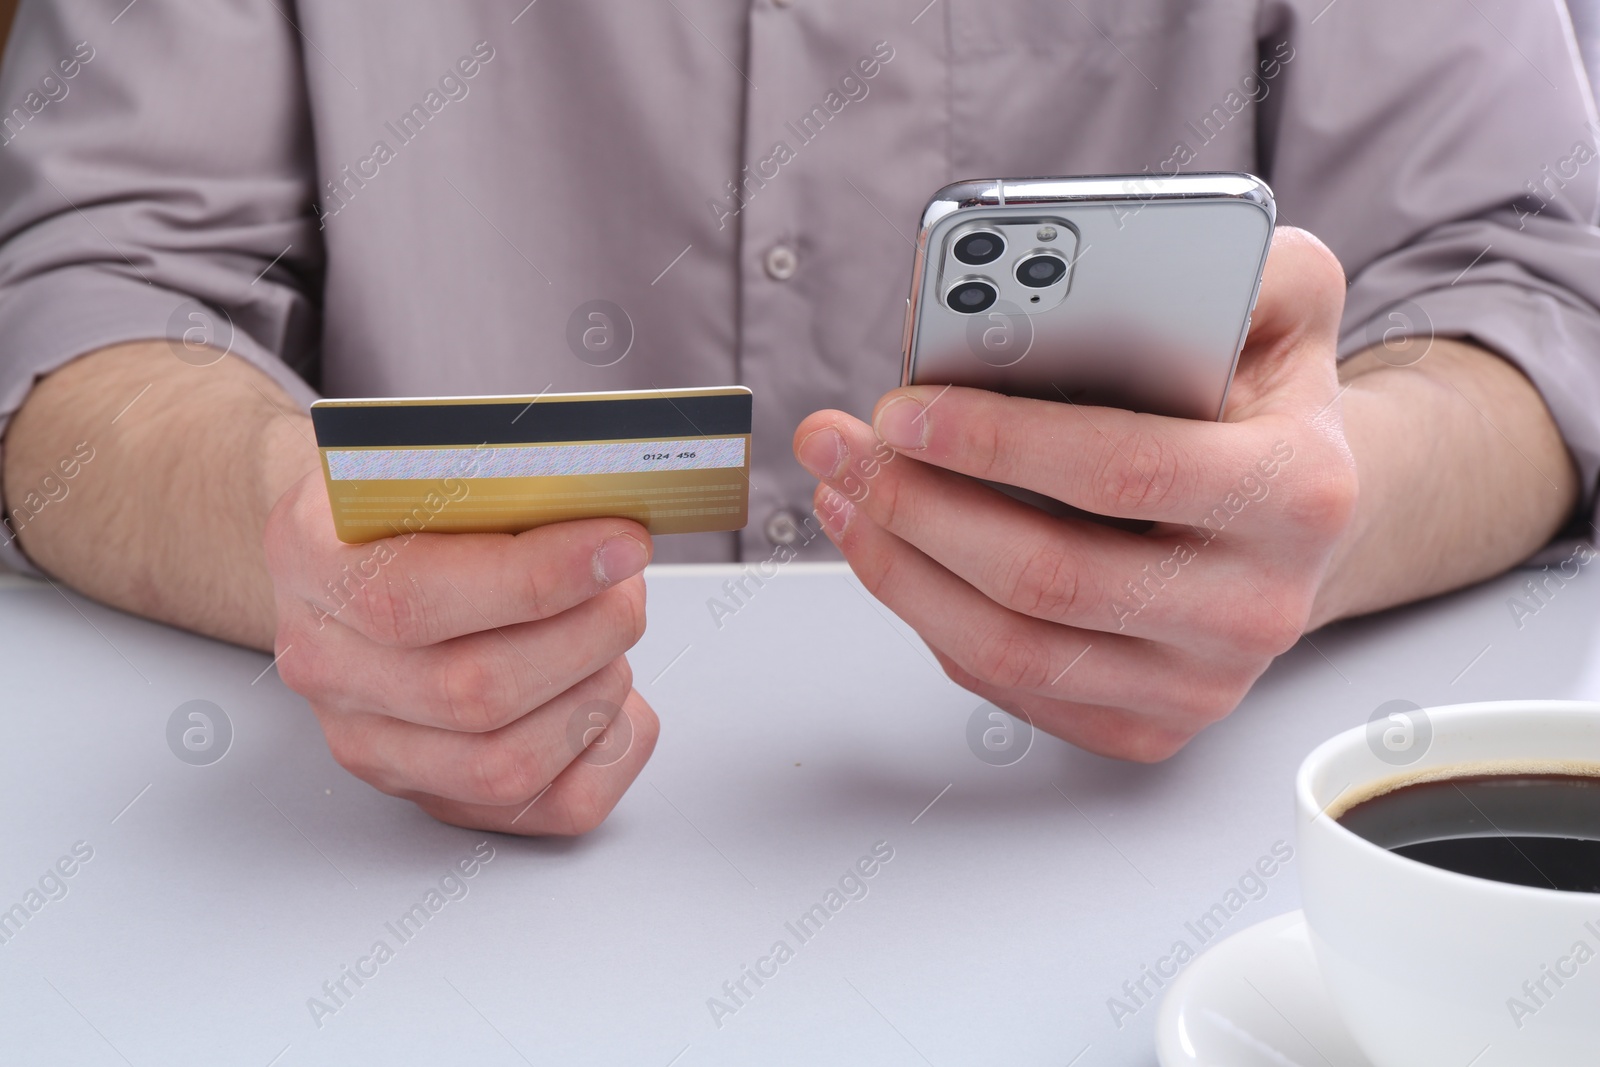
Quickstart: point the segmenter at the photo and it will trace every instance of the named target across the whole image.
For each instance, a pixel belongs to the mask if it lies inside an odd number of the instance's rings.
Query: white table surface
[[[1322,632],[1281,658],[1235,714],[1162,766],[1133,766],[1091,756],[1041,734],[1020,763],[991,767],[968,749],[967,722],[981,701],[947,681],[915,637],[839,568],[790,566],[718,630],[706,605],[733,569],[657,569],[650,574],[650,630],[632,656],[639,685],[664,720],[657,754],[604,827],[581,841],[522,840],[447,827],[351,778],[330,759],[312,715],[259,655],[179,633],[18,578],[1,581],[0,910],[15,904],[79,841],[94,853],[0,950],[0,1063],[33,1065],[620,1064],[1152,1065],[1154,1004],[1115,1024],[1107,1001],[1174,945],[1275,842],[1292,840],[1291,774],[1306,751],[1396,697],[1427,705],[1480,699],[1600,696],[1600,582],[1584,573],[1519,626],[1508,605],[1526,572],[1432,603]],[[165,726],[175,707],[198,697],[222,706],[236,731],[228,755],[208,767],[186,765],[168,749]],[[880,840],[894,857],[807,942],[786,928]],[[495,858],[403,945],[386,928],[487,838]],[[318,1027],[307,1001],[383,938],[394,954]],[[707,1002],[782,939],[794,954],[718,1027]],[[1293,861],[1225,925],[1225,934],[1298,905]]]

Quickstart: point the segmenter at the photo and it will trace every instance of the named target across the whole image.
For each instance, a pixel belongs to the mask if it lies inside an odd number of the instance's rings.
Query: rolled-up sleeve
[[[268,0],[194,4],[151,0],[127,6],[25,0],[17,15],[0,76],[0,278],[0,434],[38,379],[90,350],[126,341],[167,338],[214,344],[260,368],[302,403],[315,397],[303,374],[314,357],[323,252],[313,205],[314,166],[297,34],[284,12]],[[0,562],[27,570],[27,564],[8,535]]]
[[[1409,335],[1469,338],[1515,363],[1541,392],[1582,474],[1584,519],[1593,507],[1600,468],[1600,231],[1594,226],[1600,194],[1600,127],[1560,0],[1476,0],[1464,5],[1359,0],[1284,2],[1263,7],[1263,41],[1286,43],[1293,51],[1261,113],[1260,155],[1280,204],[1280,221],[1316,232],[1338,255],[1350,279],[1339,347],[1341,357]],[[1412,358],[1426,347],[1418,342],[1395,358]]]

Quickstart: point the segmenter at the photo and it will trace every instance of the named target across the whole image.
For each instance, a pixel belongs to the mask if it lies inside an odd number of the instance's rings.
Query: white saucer
[[[1157,1024],[1157,1049],[1161,1067],[1371,1067],[1338,1018],[1316,966],[1303,914],[1295,911],[1257,924],[1207,949],[1181,973],[1163,998]]]

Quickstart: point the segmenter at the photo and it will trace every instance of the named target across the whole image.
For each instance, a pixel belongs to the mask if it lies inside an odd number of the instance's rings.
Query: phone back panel
[[[959,183],[937,194],[924,216],[908,320],[903,380],[908,384],[957,384],[1019,395],[1207,420],[1220,419],[1236,360],[1248,326],[1275,221],[1270,190],[1249,175],[1194,175],[1177,178],[1030,179]],[[1005,252],[990,263],[978,265],[956,261],[954,244],[977,230],[1002,236]],[[1017,276],[1018,263],[1045,253],[1069,264],[1065,277],[1052,287],[1032,288]],[[951,309],[951,288],[974,281],[998,290],[994,304],[976,315]]]

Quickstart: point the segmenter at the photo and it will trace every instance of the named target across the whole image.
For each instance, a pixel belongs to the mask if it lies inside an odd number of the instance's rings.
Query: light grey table
[[[1600,582],[1585,573],[1518,621],[1508,604],[1526,572],[1428,605],[1325,631],[1281,658],[1238,711],[1163,766],[1133,766],[1096,758],[1042,735],[1009,767],[983,762],[969,745],[969,723],[980,702],[945,679],[922,644],[841,569],[789,567],[718,628],[707,605],[733,569],[659,569],[650,576],[650,631],[633,656],[637,679],[665,724],[656,756],[605,826],[582,841],[527,841],[446,827],[346,776],[328,756],[312,715],[258,655],[178,633],[20,579],[1,583],[0,909],[40,904],[0,947],[0,1063],[21,1065],[620,1064],[1151,1065],[1156,1006],[1139,1006],[1123,989],[1180,940],[1199,947],[1191,925],[1291,833],[1290,776],[1307,750],[1395,697],[1426,705],[1496,697],[1600,697]],[[179,761],[166,739],[171,713],[194,698],[221,706],[235,734],[224,758],[204,767]],[[1223,935],[1298,905],[1292,859],[1222,923]],[[874,846],[893,855],[850,893],[827,896]],[[494,858],[458,882],[444,876],[488,839]],[[417,903],[428,918],[392,928]],[[796,925],[817,904],[826,923]]]

